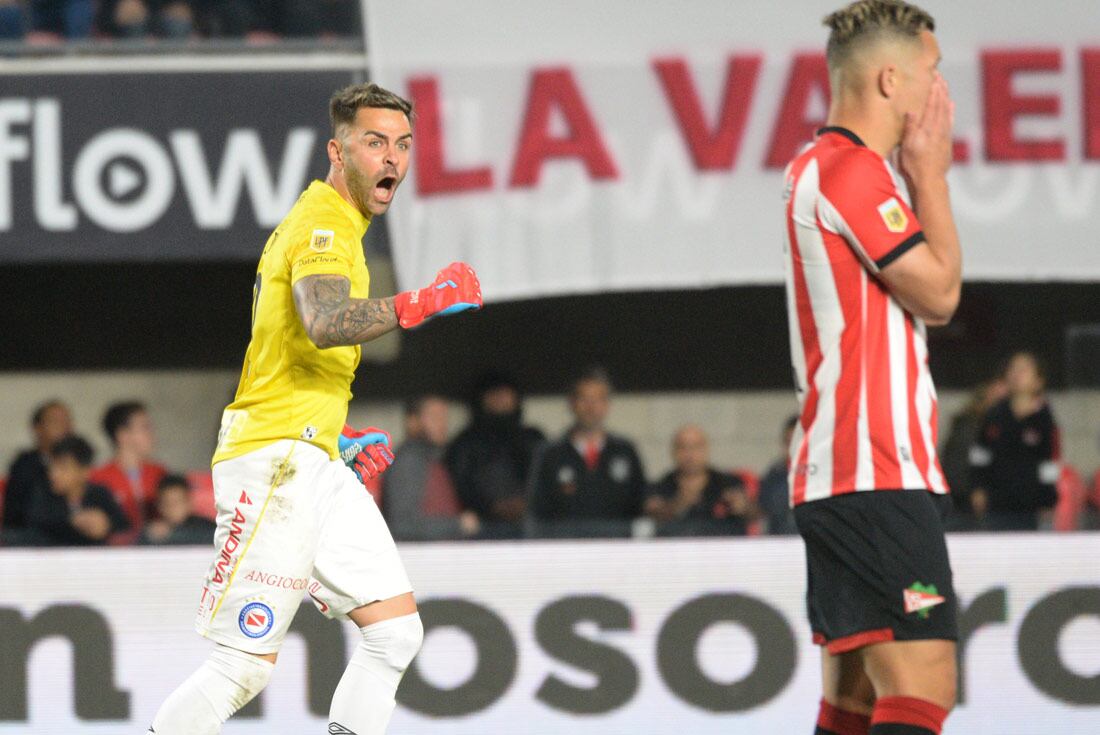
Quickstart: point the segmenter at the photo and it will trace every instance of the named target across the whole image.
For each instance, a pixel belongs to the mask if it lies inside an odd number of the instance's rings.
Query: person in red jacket
[[[155,515],[157,485],[167,473],[165,466],[151,460],[157,443],[152,422],[144,403],[128,401],[111,405],[104,415],[103,426],[115,449],[112,459],[95,470],[90,479],[93,483],[109,488],[129,519],[133,533],[139,533],[147,519]]]

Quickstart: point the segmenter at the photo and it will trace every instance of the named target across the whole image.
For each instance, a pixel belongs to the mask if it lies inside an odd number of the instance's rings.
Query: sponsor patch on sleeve
[[[888,230],[893,233],[902,233],[908,228],[908,218],[899,201],[896,198],[892,197],[879,205],[877,209],[885,224]]]
[[[331,249],[334,243],[334,230],[314,229],[312,232],[310,242],[310,248],[317,252],[325,252]]]

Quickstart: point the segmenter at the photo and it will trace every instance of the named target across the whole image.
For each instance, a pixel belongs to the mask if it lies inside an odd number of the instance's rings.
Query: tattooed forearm
[[[293,287],[294,300],[302,323],[308,336],[320,348],[355,345],[370,341],[396,328],[398,324],[392,297],[381,299],[356,299],[350,297],[350,281],[346,277],[333,275],[314,275],[300,279]]]

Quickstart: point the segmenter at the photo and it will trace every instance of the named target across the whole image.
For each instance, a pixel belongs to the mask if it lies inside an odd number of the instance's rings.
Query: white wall
[[[119,372],[0,373],[0,421],[6,430],[0,433],[0,474],[18,451],[29,444],[29,417],[37,403],[57,397],[72,406],[78,431],[94,443],[101,459],[110,453],[99,422],[106,406],[116,400],[137,398],[148,403],[160,437],[160,457],[173,469],[203,468],[209,461],[222,409],[231,397],[239,374],[235,371],[131,371]],[[711,435],[715,464],[761,469],[777,456],[779,426],[795,408],[793,391],[620,394],[615,399],[610,422],[612,429],[635,438],[651,478],[668,469],[668,439],[677,426],[690,421],[700,423]],[[1055,415],[1062,428],[1066,458],[1084,472],[1092,472],[1100,462],[1097,445],[1100,428],[1100,391],[1077,390],[1052,394]],[[352,404],[349,423],[386,427],[398,438],[402,433],[401,407],[398,401],[372,402],[366,395]],[[559,396],[534,396],[527,400],[526,419],[554,437],[570,423],[565,400]],[[964,391],[946,391],[941,394],[942,431],[966,397]],[[455,403],[451,429],[458,431],[467,419],[464,407]]]

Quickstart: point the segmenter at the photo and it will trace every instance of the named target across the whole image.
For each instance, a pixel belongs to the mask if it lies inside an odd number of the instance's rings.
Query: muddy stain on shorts
[[[291,499],[282,495],[276,495],[271,498],[267,512],[267,514],[271,521],[276,523],[285,521],[288,519],[293,508],[293,503]]]
[[[292,480],[296,473],[296,465],[289,458],[273,460],[270,478],[270,486],[274,489]]]

